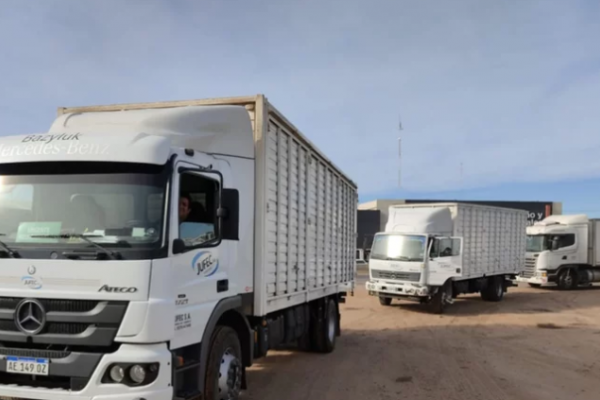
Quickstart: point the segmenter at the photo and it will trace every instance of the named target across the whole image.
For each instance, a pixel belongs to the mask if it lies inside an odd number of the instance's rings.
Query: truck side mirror
[[[559,249],[559,244],[558,240],[553,239],[551,242],[551,251],[555,251]]]
[[[185,252],[186,248],[185,242],[181,239],[177,238],[178,239],[174,239],[172,248],[173,254],[181,254]]]
[[[217,212],[217,216],[221,221],[220,225],[221,235],[220,234],[222,240],[239,240],[239,194],[238,190],[234,189],[223,188],[221,195],[221,206]]]

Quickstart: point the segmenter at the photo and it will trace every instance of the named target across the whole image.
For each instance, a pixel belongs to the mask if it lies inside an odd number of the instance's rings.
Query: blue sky
[[[600,49],[593,40],[600,37],[600,2],[571,0],[557,1],[536,0],[504,2],[494,0],[436,1],[383,0],[227,1],[50,1],[4,1],[0,7],[0,78],[0,135],[47,131],[59,106],[170,100],[263,93],[359,185],[361,200],[385,197],[539,200],[563,201],[565,213],[584,212],[600,217],[600,112]],[[402,135],[402,188],[398,188],[398,134]],[[405,130],[397,131],[400,116]]]

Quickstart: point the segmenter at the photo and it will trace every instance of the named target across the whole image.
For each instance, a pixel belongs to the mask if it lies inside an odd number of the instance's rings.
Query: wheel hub
[[[240,361],[229,347],[223,354],[219,371],[219,379],[218,383],[219,391],[219,400],[226,400],[235,399],[237,395],[241,390],[242,376],[243,367]]]

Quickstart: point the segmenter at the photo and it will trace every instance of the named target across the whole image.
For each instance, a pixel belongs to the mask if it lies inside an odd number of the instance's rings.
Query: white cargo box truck
[[[354,287],[357,187],[261,95],[252,97],[161,103],[62,108],[48,133],[0,138],[0,281],[0,397],[5,398],[61,400],[65,398],[107,400],[236,399],[246,384],[245,368],[280,344],[299,343],[303,349],[330,353],[340,332],[338,305]]]
[[[562,290],[573,290],[580,286],[589,286],[596,282],[600,282],[600,219],[591,219],[586,215],[579,214],[575,215],[552,215],[527,228],[526,267],[518,277],[517,281],[527,283],[531,286],[557,286]]]
[[[384,232],[375,235],[369,262],[369,280],[365,286],[370,295],[378,297],[382,305],[390,305],[393,299],[413,299],[429,305],[434,313],[442,313],[446,305],[451,303],[460,294],[480,292],[483,299],[489,301],[501,301],[511,280],[524,269],[527,219],[527,211],[460,203],[434,203],[430,204],[396,205],[389,208],[389,218]]]

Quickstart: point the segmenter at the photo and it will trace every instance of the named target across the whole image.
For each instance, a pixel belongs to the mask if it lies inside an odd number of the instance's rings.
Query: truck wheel
[[[498,302],[502,300],[504,295],[503,276],[496,276],[488,278],[488,284],[486,288],[481,292],[481,296],[484,301]]]
[[[209,354],[207,364],[204,399],[209,400],[234,400],[238,399],[241,391],[243,370],[240,342],[236,332],[231,328],[227,326],[217,326],[212,336]]]
[[[324,353],[329,353],[333,351],[335,347],[337,333],[339,324],[337,308],[336,302],[332,299],[325,299],[325,308],[323,317],[312,326],[314,327],[313,334],[314,339],[313,341],[314,347],[317,352]]]
[[[437,314],[443,314],[448,303],[452,302],[453,296],[452,284],[448,281],[441,287],[437,291],[427,304],[430,312]]]
[[[572,268],[566,268],[559,273],[557,285],[560,290],[572,290],[577,288],[578,284],[578,274],[576,269]]]
[[[392,298],[387,297],[379,296],[379,301],[381,305],[386,306],[392,305],[391,304],[392,300]]]

